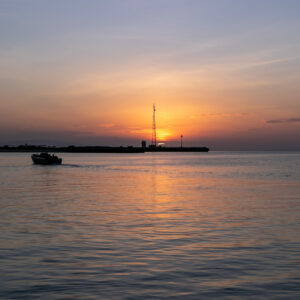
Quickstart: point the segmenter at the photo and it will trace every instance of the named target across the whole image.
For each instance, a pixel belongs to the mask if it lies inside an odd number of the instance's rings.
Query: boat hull
[[[33,154],[31,157],[34,164],[47,165],[57,165],[62,163],[62,159],[54,156],[55,157],[49,156],[51,157],[42,157],[39,155]]]

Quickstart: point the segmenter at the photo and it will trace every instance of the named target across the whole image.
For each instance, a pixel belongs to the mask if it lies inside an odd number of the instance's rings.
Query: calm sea
[[[258,153],[212,152],[208,153],[86,154],[61,154],[63,166],[43,166],[33,165],[29,153],[0,153],[0,299],[9,299],[300,299],[300,152],[277,153],[273,152]]]

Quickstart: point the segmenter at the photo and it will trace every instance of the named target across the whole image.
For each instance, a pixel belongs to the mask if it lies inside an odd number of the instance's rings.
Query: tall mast
[[[156,140],[156,123],[155,116],[156,108],[154,104],[153,105],[153,115],[152,130],[152,146],[153,144],[156,148],[157,143]]]

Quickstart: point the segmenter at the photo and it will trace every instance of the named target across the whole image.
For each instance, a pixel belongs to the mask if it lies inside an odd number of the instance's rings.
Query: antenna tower
[[[152,146],[153,144],[156,148],[157,143],[156,140],[156,123],[155,116],[156,108],[154,104],[153,105],[153,115],[152,130]]]

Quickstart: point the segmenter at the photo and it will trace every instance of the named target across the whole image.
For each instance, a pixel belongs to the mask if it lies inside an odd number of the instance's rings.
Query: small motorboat
[[[51,156],[50,154],[46,152],[43,152],[39,154],[32,154],[31,157],[34,164],[50,165],[57,164],[61,164],[63,159],[59,158],[53,154]]]

